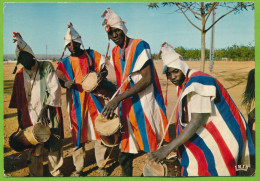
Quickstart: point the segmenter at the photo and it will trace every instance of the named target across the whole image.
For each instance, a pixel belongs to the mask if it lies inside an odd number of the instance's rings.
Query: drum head
[[[43,143],[49,140],[51,133],[49,126],[45,126],[39,123],[38,123],[34,125],[33,131],[35,139],[40,143]]]
[[[103,118],[103,115],[101,114],[99,114],[96,119],[95,122],[95,127],[98,133],[103,136],[108,136],[112,135],[117,132],[120,127],[120,121],[118,116],[114,114],[113,118],[111,119]]]
[[[97,74],[96,72],[91,72],[86,75],[85,76],[82,81],[82,86],[83,90],[85,90],[87,92],[92,92],[98,85],[98,81],[97,83],[98,79]]]
[[[149,162],[147,163],[146,163],[143,169],[143,175],[146,176],[167,176],[167,168],[165,164],[153,162]]]

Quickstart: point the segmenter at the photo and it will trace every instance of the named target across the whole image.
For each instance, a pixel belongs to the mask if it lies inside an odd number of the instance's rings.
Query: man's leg
[[[103,165],[102,164],[104,163],[105,159],[105,155],[107,148],[107,147],[100,143],[102,142],[100,140],[96,140],[95,143],[95,154],[96,162],[99,168],[99,171],[98,169],[100,176],[107,176],[107,173]]]
[[[43,145],[41,144],[39,145],[38,145],[31,151],[29,151],[29,155],[30,154],[28,158],[29,163],[28,165],[31,178],[32,177],[42,177],[43,175]]]
[[[122,171],[122,176],[132,176],[133,169],[132,166],[134,155],[134,154],[122,152],[120,152],[118,158]]]
[[[49,152],[48,157],[48,159],[49,163],[48,161],[49,170],[52,176],[63,176],[62,171],[61,173],[60,169],[63,164],[63,148],[60,149],[60,150],[53,152]]]
[[[74,147],[73,150],[72,156],[73,158],[73,162],[76,169],[76,173],[75,176],[81,176],[82,173],[84,168],[85,156],[85,151],[84,144],[80,144],[79,148]]]

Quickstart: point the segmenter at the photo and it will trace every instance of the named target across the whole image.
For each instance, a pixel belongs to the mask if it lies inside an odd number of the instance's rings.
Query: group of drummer
[[[110,62],[114,68],[117,82],[116,88],[111,84],[107,83],[106,77],[108,73],[106,68],[108,52],[105,57],[95,50],[84,48],[81,37],[70,22],[64,39],[65,41],[64,52],[55,72],[51,62],[37,60],[28,44],[24,41],[19,33],[13,33],[17,44],[16,53],[18,62],[24,67],[16,74],[10,108],[18,108],[18,115],[19,127],[24,129],[39,122],[51,128],[51,135],[49,140],[30,149],[29,164],[30,176],[43,176],[42,153],[44,147],[49,149],[48,159],[49,163],[49,170],[52,176],[63,176],[60,169],[63,164],[62,148],[63,130],[63,123],[61,111],[61,87],[66,88],[66,102],[72,133],[72,138],[74,146],[72,155],[74,165],[76,169],[74,176],[83,176],[85,152],[85,143],[90,140],[95,140],[95,156],[100,176],[107,176],[105,154],[108,146],[103,138],[108,135],[102,135],[96,126],[97,118],[107,121],[112,120],[118,116],[120,121],[118,128],[120,133],[120,139],[118,160],[122,170],[122,176],[133,176],[133,157],[141,151],[154,153],[148,155],[148,162],[158,162],[162,160],[174,149],[179,148],[178,152],[182,169],[181,175],[185,176],[196,175],[234,175],[234,167],[246,160],[246,165],[250,165],[250,158],[255,155],[247,129],[247,124],[234,105],[225,105],[233,108],[230,115],[224,114],[219,109],[224,105],[223,101],[231,100],[220,84],[214,88],[216,84],[215,79],[203,73],[190,70],[187,64],[181,60],[181,56],[175,52],[171,46],[166,43],[162,45],[161,52],[165,67],[164,72],[169,80],[178,87],[178,94],[180,98],[177,102],[176,132],[178,137],[166,146],[161,147],[163,140],[169,143],[168,124],[165,106],[158,76],[151,55],[151,51],[148,43],[140,39],[133,39],[128,37],[125,22],[114,12],[109,8],[101,15],[104,20],[103,25],[108,36],[116,45],[112,50]],[[82,83],[92,86],[93,80],[85,79],[89,74],[96,72],[96,79],[93,88],[88,91]],[[224,138],[218,126],[226,124],[225,134],[230,133],[230,138]],[[70,56],[63,58],[64,53],[67,48],[70,52]],[[102,89],[106,89],[112,93],[102,94]],[[234,144],[234,140],[236,144],[235,148],[229,148],[230,143]],[[230,153],[229,157],[222,155],[226,152]],[[106,124],[108,130],[114,123],[112,125]],[[222,159],[220,165],[216,159]],[[100,92],[96,91],[95,87],[99,87]],[[204,82],[200,77],[206,77]],[[224,119],[219,119],[219,113]],[[226,145],[225,150],[221,145]],[[223,99],[220,95],[225,95]],[[228,121],[232,119],[232,124]]]

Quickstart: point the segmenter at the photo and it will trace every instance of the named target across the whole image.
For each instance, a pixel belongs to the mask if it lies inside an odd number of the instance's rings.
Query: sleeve
[[[98,52],[96,51],[94,51],[94,57],[93,55],[94,59],[94,61],[93,59],[94,63],[95,67],[94,66],[95,72],[100,72],[104,66],[105,64],[105,57]]]
[[[100,65],[99,70],[103,70],[102,69],[105,64],[105,57],[102,55],[101,54],[100,61]]]
[[[61,107],[61,88],[59,83],[58,78],[55,71],[54,70],[53,66],[51,64],[52,68],[51,71],[49,73],[46,78],[47,87],[48,87],[49,96],[46,103],[47,104],[54,107]]]
[[[140,41],[136,47],[136,49],[134,57],[137,57],[135,63],[135,65],[133,71],[134,72],[141,70],[143,66],[144,66],[147,61],[151,59],[151,52],[150,47],[148,43],[144,41]]]
[[[17,90],[19,90],[17,86],[18,86],[17,81],[17,75],[16,75],[13,86],[13,89],[11,98],[9,106],[9,108],[18,108],[17,103],[17,99],[18,95],[17,94]]]
[[[194,92],[191,93],[187,95],[187,100],[189,113],[212,113],[212,111],[211,98],[208,96],[202,96]]]
[[[109,62],[112,66],[114,68],[113,56],[113,52],[112,51]]]

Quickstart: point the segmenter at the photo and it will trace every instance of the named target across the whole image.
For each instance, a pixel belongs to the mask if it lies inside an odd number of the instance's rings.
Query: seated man
[[[51,135],[50,140],[43,144],[39,144],[31,149],[29,153],[29,168],[30,176],[36,176],[43,177],[43,147],[48,148],[49,152],[48,154],[49,170],[52,176],[64,176],[60,171],[60,169],[63,164],[62,144],[63,138],[63,123],[61,109],[61,88],[55,71],[51,63],[47,61],[38,61],[35,57],[33,52],[29,45],[24,41],[19,33],[14,33],[14,41],[17,42],[16,52],[17,60],[18,60],[17,64],[21,63],[24,67],[16,74],[15,78],[12,95],[9,108],[17,108],[18,112],[18,120],[20,129],[24,129],[39,122],[51,128]],[[16,72],[17,66],[16,67],[14,73]]]
[[[178,87],[178,96],[181,99],[177,102],[176,119],[175,125],[177,137],[167,145],[148,155],[149,160],[158,162],[165,158],[173,149],[177,148],[180,162],[182,168],[181,173],[182,176],[235,176],[239,167],[243,166],[250,167],[254,167],[255,152],[248,126],[244,118],[221,83],[213,77],[202,72],[190,69],[188,65],[182,60],[180,55],[176,53],[172,47],[165,42],[161,49],[162,57],[165,67],[164,72],[169,80]]]

